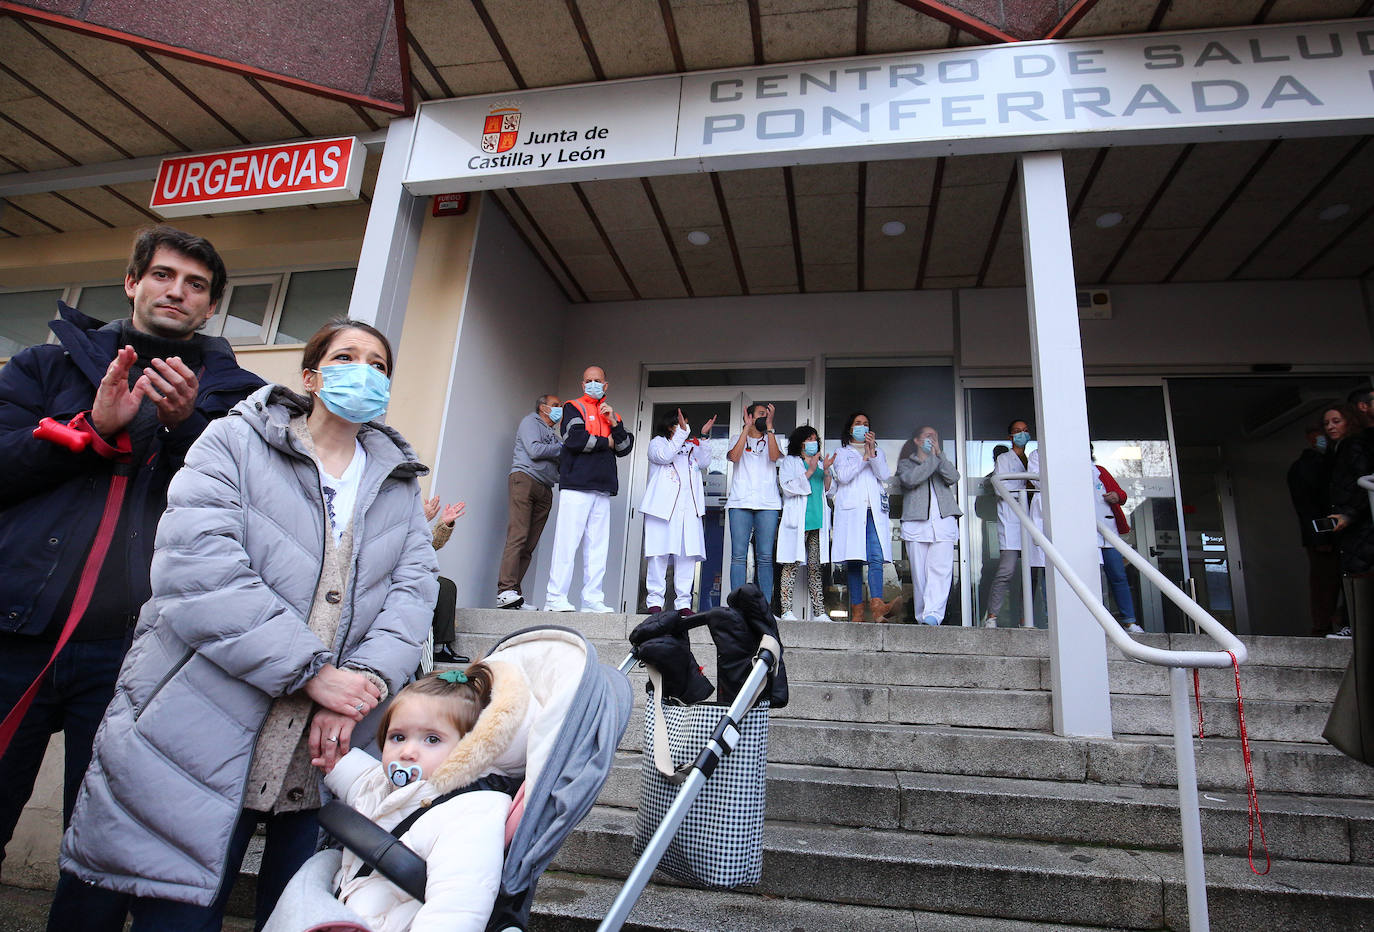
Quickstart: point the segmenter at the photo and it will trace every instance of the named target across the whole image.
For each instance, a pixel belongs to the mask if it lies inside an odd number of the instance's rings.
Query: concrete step
[[[756,932],[763,930],[786,930],[790,932],[830,932],[845,928],[873,932],[1082,932],[1108,932],[1103,927],[1070,926],[877,907],[762,896],[747,893],[706,890],[651,884],[636,902],[623,929],[629,932]],[[610,878],[548,871],[538,885],[529,932],[592,932],[606,915],[622,885]]]
[[[920,625],[803,621],[779,623],[784,647],[842,651],[862,650],[913,653],[997,654],[1003,656],[1048,657],[1048,641],[1045,631],[1014,628],[987,629],[947,625],[932,627]],[[623,657],[629,632],[647,616],[619,614],[541,613],[460,607],[457,613],[457,630],[465,635],[475,635],[485,649],[502,635],[531,625],[558,624],[577,629],[593,640],[615,642],[622,648],[618,656],[601,658],[614,662]],[[1250,654],[1246,665],[1290,666],[1343,669],[1351,656],[1351,641],[1320,638],[1241,636]],[[1181,650],[1215,650],[1217,644],[1205,635],[1179,634],[1147,634],[1134,637],[1149,646]],[[709,643],[709,635],[702,629],[693,632],[693,639]],[[1109,645],[1113,659],[1125,659]]]
[[[940,836],[919,833],[771,822],[765,828],[764,875],[756,891],[767,896],[1037,922],[1149,929],[1187,927],[1181,856],[1138,850]],[[1213,930],[1324,929],[1374,930],[1374,867],[1277,861],[1266,878],[1251,875],[1244,858],[1217,856],[1206,859]],[[558,870],[620,878],[630,870],[634,813],[597,806],[569,838],[553,862]]]
[[[1121,735],[1114,740],[1062,737],[1038,732],[915,725],[807,721],[777,717],[771,721],[768,758],[771,762],[847,768],[1142,786],[1177,786],[1171,738]],[[1374,797],[1374,770],[1327,745],[1253,740],[1250,749],[1258,792]],[[1246,780],[1239,740],[1209,737],[1195,743],[1199,788],[1243,792]],[[636,710],[620,746],[623,751],[642,750],[642,727]]]
[[[880,829],[904,829],[923,833],[1180,850],[1177,790],[1163,787],[1118,787],[1093,784],[772,764],[768,768],[768,816],[775,820]],[[1263,824],[1271,855],[1288,860],[1374,864],[1374,801],[1266,793],[1260,795]],[[1205,851],[1246,855],[1248,814],[1245,793],[1200,793]],[[598,801],[617,808],[636,808],[640,796],[641,756],[621,754]]]

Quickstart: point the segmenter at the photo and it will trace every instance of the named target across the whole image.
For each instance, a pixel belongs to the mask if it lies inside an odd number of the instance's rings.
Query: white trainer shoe
[[[601,602],[583,604],[581,611],[585,613],[598,613],[603,614],[610,613],[614,613],[615,609]]]
[[[1325,637],[1329,639],[1348,639],[1352,638],[1352,628],[1348,625],[1337,631],[1326,635]]]
[[[503,609],[515,609],[520,607],[524,601],[523,596],[518,592],[514,590],[504,590],[497,595],[497,607]]]
[[[1144,629],[1137,623],[1133,622],[1125,627],[1125,630],[1130,633],[1145,633]]]
[[[798,621],[799,619],[797,615],[793,611],[789,610],[782,615],[779,620],[784,621]]]
[[[546,601],[543,611],[550,612],[572,612],[576,611],[573,605],[565,600],[555,600],[551,599]]]
[[[984,619],[982,625],[985,628],[994,628],[998,627],[997,616],[993,615],[987,615]]]

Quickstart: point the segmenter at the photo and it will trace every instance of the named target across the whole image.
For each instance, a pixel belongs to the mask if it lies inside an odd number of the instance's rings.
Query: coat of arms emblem
[[[484,152],[493,154],[505,152],[513,147],[517,141],[521,115],[519,109],[512,107],[498,107],[493,109],[485,119],[481,147]]]

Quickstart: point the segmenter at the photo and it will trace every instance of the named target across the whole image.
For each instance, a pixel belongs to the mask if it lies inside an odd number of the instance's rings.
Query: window
[[[303,343],[327,320],[347,313],[356,271],[353,267],[266,273],[230,277],[217,312],[203,330],[209,336],[222,336],[235,346],[255,346]],[[56,302],[61,299],[95,320],[106,322],[127,317],[131,310],[122,282],[114,284],[99,283],[40,289],[0,291],[0,359],[8,358],[26,347],[46,342],[51,338],[47,325],[56,315]]]

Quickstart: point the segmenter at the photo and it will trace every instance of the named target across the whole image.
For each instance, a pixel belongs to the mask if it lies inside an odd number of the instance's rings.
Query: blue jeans
[[[775,553],[777,532],[781,511],[774,509],[757,509],[727,508],[731,540],[730,586],[732,592],[746,582],[747,556],[750,539],[752,534],[757,582],[765,597],[771,602],[773,597]]]
[[[287,883],[296,872],[317,850],[319,834],[318,809],[272,815],[244,809],[232,834],[223,881],[214,901],[209,907],[161,899],[139,898],[133,900],[130,910],[133,917],[131,932],[220,932],[226,907],[249,843],[259,822],[266,821],[266,842],[256,885],[255,929],[262,929]]]
[[[125,638],[69,642],[44,677],[41,687],[0,762],[0,851],[8,842],[30,796],[51,735],[63,731],[65,740],[63,823],[67,827],[79,788],[91,758],[95,734],[113,694],[115,683],[128,644]],[[0,716],[7,715],[46,664],[56,644],[35,638],[8,636],[0,640]]]
[[[1133,599],[1127,578],[1123,556],[1113,547],[1101,548],[1104,566],[1112,595],[1123,616],[1121,623],[1125,626],[1136,622]]]
[[[883,573],[884,559],[881,540],[876,528],[872,511],[867,512],[866,545],[869,591],[870,597],[882,598],[883,590]],[[862,603],[862,572],[866,561],[856,560],[846,560],[850,604]]]

